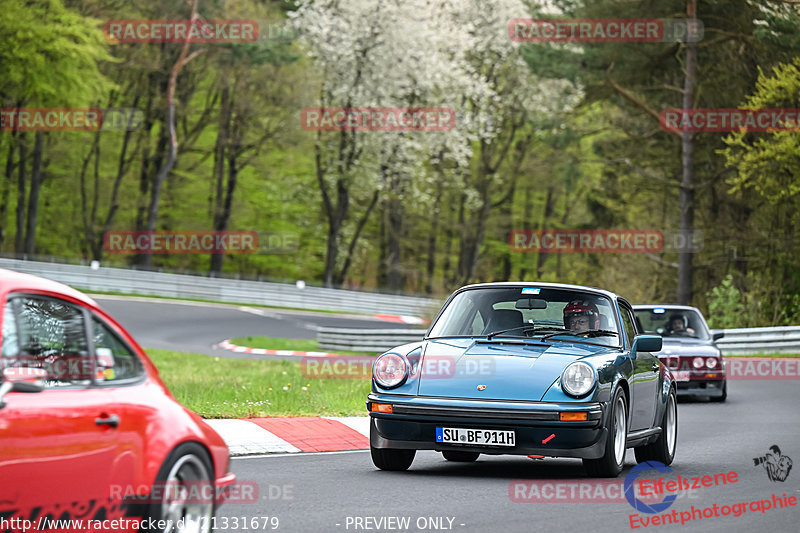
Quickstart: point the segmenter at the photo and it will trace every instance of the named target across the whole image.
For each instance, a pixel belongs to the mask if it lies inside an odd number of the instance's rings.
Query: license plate
[[[675,380],[678,381],[684,382],[685,381],[689,381],[690,379],[690,372],[688,371],[674,371],[673,374],[675,376]]]
[[[436,442],[458,444],[485,446],[504,446],[511,447],[515,446],[515,432],[510,430],[491,430],[436,427]]]

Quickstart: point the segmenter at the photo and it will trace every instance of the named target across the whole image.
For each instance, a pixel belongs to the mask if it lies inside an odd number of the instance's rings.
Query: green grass
[[[300,361],[232,359],[148,348],[147,353],[158,368],[160,376],[178,401],[205,418],[235,418],[277,416],[366,416],[365,402],[371,386],[369,378],[349,379],[320,379],[303,376]],[[293,349],[297,349],[297,341],[291,341]]]
[[[230,339],[231,344],[252,348],[278,350],[309,351],[324,352],[328,351],[320,348],[317,339],[298,339],[276,338],[260,336],[249,336],[245,337],[237,337]],[[381,355],[377,353],[361,352],[342,350],[336,350],[335,353],[345,355],[359,355],[363,356],[376,355]]]

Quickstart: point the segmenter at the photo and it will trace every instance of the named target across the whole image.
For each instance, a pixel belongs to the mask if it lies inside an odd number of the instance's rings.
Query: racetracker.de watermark
[[[758,109],[712,108],[703,108],[686,110],[675,108],[662,110],[659,117],[661,129],[668,132],[736,132],[740,131],[757,132],[800,132],[800,109],[792,108]]]
[[[703,236],[701,231],[665,231],[649,229],[516,229],[509,234],[508,242],[511,251],[527,253],[656,253],[664,251],[669,252],[699,252],[703,246]]]
[[[726,378],[732,380],[800,380],[800,358],[766,358],[726,357]]]
[[[0,131],[135,131],[141,128],[144,116],[142,110],[135,108],[0,108]]]
[[[254,481],[239,480],[231,486],[217,487],[211,481],[195,481],[187,480],[179,482],[158,482],[151,485],[124,485],[114,484],[110,486],[110,497],[116,501],[124,501],[129,505],[159,503],[179,499],[186,504],[193,505],[211,504],[224,502],[234,504],[246,504],[255,503],[261,500],[258,483]]]
[[[107,253],[116,254],[236,254],[256,253],[259,249],[258,233],[254,231],[109,231],[104,234],[104,249]]]
[[[164,20],[133,19],[129,20],[110,20],[105,22],[103,30],[106,40],[111,43],[251,43],[257,41],[259,27],[257,22],[252,20]]]
[[[627,503],[625,483],[621,480],[514,480],[509,485],[509,499],[516,503]],[[652,503],[661,501],[661,495],[643,491],[637,483],[630,488],[639,500]],[[680,491],[678,497],[693,499],[699,498],[697,489],[688,488]]]
[[[447,131],[453,129],[456,124],[456,114],[452,108],[433,107],[429,108],[362,107],[342,108],[327,107],[323,108],[305,108],[301,111],[300,120],[302,129],[309,131],[356,131],[360,132],[375,131],[389,132],[404,131]]]
[[[519,42],[697,42],[703,39],[704,26],[701,20],[697,19],[553,19],[513,19],[509,22],[508,29],[509,39]]]
[[[457,360],[457,357],[442,355],[427,355],[420,361],[413,361],[409,370],[409,377],[415,377],[421,373],[427,379],[446,379],[458,377],[489,377],[495,374],[495,358],[473,358]],[[314,379],[361,379],[370,378],[372,374],[372,367],[377,358],[368,356],[316,356],[311,355],[301,358],[301,371],[303,376]]]

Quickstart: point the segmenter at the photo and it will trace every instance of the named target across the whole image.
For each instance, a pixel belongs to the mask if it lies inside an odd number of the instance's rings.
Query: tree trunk
[[[432,215],[430,235],[429,234],[426,273],[426,283],[425,290],[428,295],[433,294],[433,284],[435,269],[436,247],[443,192],[443,179],[439,178],[437,185],[437,191]]]
[[[37,221],[39,197],[42,179],[41,168],[44,133],[41,131],[37,131],[35,137],[32,166],[31,183],[27,212],[27,222],[25,242],[25,255],[33,255],[35,252],[35,238]]]
[[[682,134],[682,177],[680,189],[680,229],[685,241],[692,236],[694,228],[694,134],[685,130]],[[677,296],[679,305],[688,305],[692,299],[693,254],[687,245],[683,250],[679,251],[678,286]],[[694,106],[694,92],[696,72],[697,48],[694,38],[689,37],[687,42],[686,61],[686,73],[684,82],[683,103],[684,112],[689,112]],[[692,25],[696,23],[697,5],[697,0],[688,0],[687,6],[688,24],[690,34]]]
[[[12,187],[14,166],[14,159],[17,137],[17,130],[12,130],[10,137],[8,155],[5,170],[5,178],[2,184],[2,205],[0,208],[0,248],[5,241],[5,231],[7,223],[7,219],[10,193]]]
[[[16,220],[15,251],[18,257],[22,255],[24,251],[25,207],[26,197],[26,153],[25,134],[20,132],[19,139],[19,154],[20,156],[18,168]]]
[[[351,240],[343,266],[339,275],[338,276],[338,283],[342,284],[346,278],[348,272],[352,262],[352,259],[356,245],[360,237],[360,235],[374,208],[378,202],[380,191],[376,190],[373,195],[372,199],[367,209],[357,224],[356,230]]]
[[[226,85],[222,90],[221,97],[219,130],[215,147],[214,172],[216,183],[216,191],[213,226],[215,230],[219,230],[220,226],[227,226],[227,217],[223,216],[224,190],[224,183],[226,151],[229,141],[229,132],[231,116],[230,95],[230,88]],[[224,255],[211,253],[210,258],[210,271],[214,274],[221,273]]]

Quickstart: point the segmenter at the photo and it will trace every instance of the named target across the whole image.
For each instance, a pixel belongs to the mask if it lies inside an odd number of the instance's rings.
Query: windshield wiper
[[[557,330],[561,331],[560,328],[550,327],[536,327],[532,324],[521,326],[504,330],[493,332],[487,336],[487,340],[491,340],[494,336],[519,329],[523,329],[523,333],[528,331],[536,333],[536,332],[553,331]],[[529,330],[526,328],[532,328],[534,329]]]
[[[525,325],[516,327],[503,330],[496,331],[486,335],[487,340],[491,340],[494,336],[506,333],[513,331],[520,330],[520,329],[524,331],[529,328],[534,328],[535,331],[535,325],[531,324],[527,324]]]
[[[585,336],[589,337],[604,336],[618,336],[618,333],[610,330],[590,330],[584,331],[564,330],[556,332],[541,336],[541,340],[545,340],[555,336],[562,335]]]

